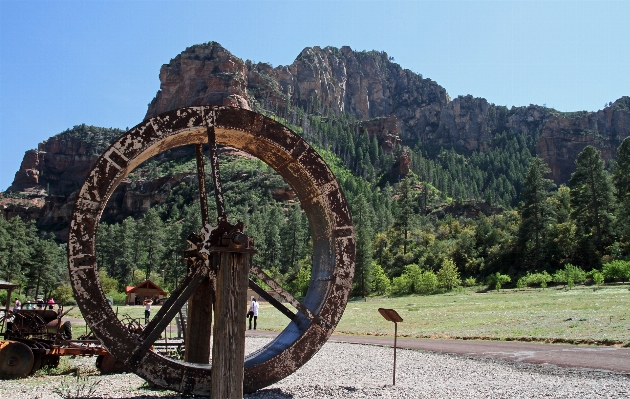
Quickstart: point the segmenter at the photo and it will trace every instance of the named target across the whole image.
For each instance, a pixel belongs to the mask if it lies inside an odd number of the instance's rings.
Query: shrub
[[[516,287],[519,289],[521,289],[527,286],[527,281],[526,277],[522,277],[517,280]]]
[[[106,297],[112,297],[113,299],[113,304],[116,305],[125,305],[126,301],[126,295],[127,294],[116,291],[112,291],[108,293],[107,292]]]
[[[614,279],[621,279],[623,283],[630,278],[630,261],[614,260],[614,261],[604,264],[602,271],[605,278]]]
[[[68,305],[75,305],[76,301],[74,300],[72,288],[68,285],[60,285],[53,290],[51,294],[52,298],[57,302],[65,306]]]
[[[306,295],[310,282],[311,272],[311,268],[312,268],[310,264],[303,264],[291,284],[291,290],[294,295],[299,297]]]
[[[491,274],[488,278],[487,283],[489,288],[494,286],[494,288],[498,291],[500,291],[501,286],[505,283],[510,282],[511,280],[510,276],[502,274],[498,272]]]
[[[477,282],[475,278],[473,277],[469,277],[465,279],[464,282],[463,282],[466,287],[472,287],[477,285]]]
[[[411,293],[411,288],[412,284],[407,274],[403,274],[400,276],[393,278],[391,286],[390,291],[392,295],[405,295]]]
[[[545,271],[541,273],[535,273],[531,274],[529,273],[524,277],[526,282],[527,286],[539,286],[546,289],[548,283],[553,280],[551,275]]]

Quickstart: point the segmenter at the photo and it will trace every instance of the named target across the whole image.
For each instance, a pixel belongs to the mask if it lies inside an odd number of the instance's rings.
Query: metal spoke
[[[137,339],[140,343],[134,351],[136,354],[140,354],[149,349],[170,323],[174,316],[180,311],[182,307],[202,281],[209,273],[209,269],[204,263],[202,266],[188,274],[180,286],[175,290],[156,315],[147,325]]]
[[[262,297],[273,306],[286,316],[293,321],[296,317],[296,314],[294,313],[274,297],[261,287],[254,281],[250,277],[248,285],[252,290]]]
[[[205,178],[205,172],[203,152],[201,144],[196,144],[195,147],[196,151],[196,155],[197,171],[199,187],[200,199],[201,212],[202,218],[202,226],[206,226],[209,222],[209,214],[208,209],[206,189]]]
[[[296,299],[293,295],[288,292],[282,287],[274,280],[270,277],[260,268],[258,266],[252,265],[250,271],[259,278],[266,284],[275,292],[286,300],[300,312],[304,314],[308,319],[314,322],[319,322],[319,317],[313,314],[306,306]]]
[[[219,165],[216,144],[216,138],[214,128],[213,126],[207,128],[208,141],[210,154],[211,171],[214,187],[217,210],[217,219],[218,223],[227,222],[227,217],[224,204],[221,183]]]

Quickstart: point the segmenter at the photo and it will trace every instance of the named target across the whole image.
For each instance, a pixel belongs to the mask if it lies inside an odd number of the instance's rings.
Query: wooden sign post
[[[393,309],[389,309],[379,308],[378,310],[381,315],[388,321],[394,322],[395,326],[394,352],[393,376],[393,385],[395,385],[396,360],[397,338],[397,323],[403,321],[399,314]]]

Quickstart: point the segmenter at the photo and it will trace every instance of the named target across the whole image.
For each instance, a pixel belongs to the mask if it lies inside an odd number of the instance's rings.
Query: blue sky
[[[215,40],[240,58],[280,65],[290,64],[304,47],[349,46],[355,50],[384,50],[403,67],[436,81],[452,96],[471,94],[499,105],[516,106],[544,103],[561,111],[596,110],[624,95],[630,95],[630,2],[524,1],[264,1],[16,1],[0,0],[0,191],[10,185],[26,150],[36,148],[38,143],[70,127],[83,123],[107,127],[130,128],[143,120],[147,106],[159,88],[159,68],[190,45]]]

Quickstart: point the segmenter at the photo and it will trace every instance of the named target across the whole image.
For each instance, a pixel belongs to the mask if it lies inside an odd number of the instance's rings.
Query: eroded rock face
[[[163,112],[188,106],[207,105],[222,105],[239,107],[250,109],[247,97],[246,67],[242,60],[234,56],[218,44],[210,43],[209,44],[190,47],[162,67],[160,71],[160,90],[150,104],[145,119],[148,119]]]
[[[567,182],[575,168],[575,160],[577,156],[587,145],[591,145],[600,150],[602,158],[606,161],[616,158],[616,152],[622,141],[630,135],[630,97],[622,97],[611,106],[597,112],[574,113],[570,118],[558,116],[553,116],[545,120],[540,137],[536,144],[536,154],[546,160],[552,170],[553,179],[557,182]]]
[[[380,145],[382,146],[385,153],[390,153],[394,151],[397,146],[401,144],[401,140],[399,134],[398,121],[395,116],[392,115],[387,117],[376,118],[359,122],[358,129],[367,131],[370,137],[376,137]]]
[[[254,102],[283,108],[289,102],[310,111],[328,109],[334,112],[348,112],[360,120],[391,116],[398,120],[400,134],[404,139],[417,137],[416,131],[434,131],[438,125],[440,108],[448,103],[449,98],[444,88],[432,81],[399,66],[391,61],[385,52],[355,52],[346,46],[340,49],[329,47],[323,49],[319,47],[305,48],[291,65],[273,68],[269,64],[245,62],[234,56],[215,42],[189,48],[160,69],[160,90],[150,105],[145,119],[179,107],[206,104],[249,106]]]

